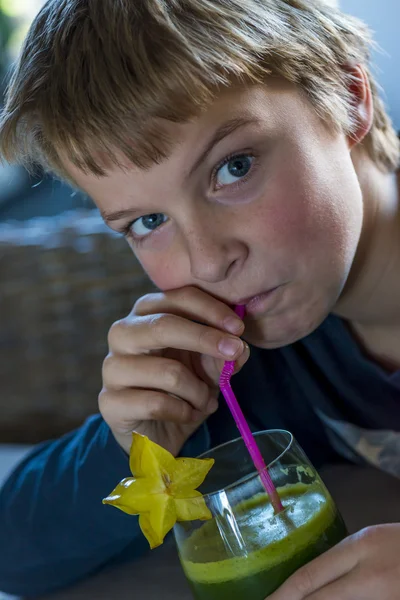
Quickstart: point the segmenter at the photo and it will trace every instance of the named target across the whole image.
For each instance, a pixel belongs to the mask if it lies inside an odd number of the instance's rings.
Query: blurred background
[[[41,174],[32,179],[22,168],[0,166],[0,443],[28,444],[57,436],[79,425],[87,415],[96,411],[98,394],[101,384],[101,364],[107,350],[106,344],[107,332],[112,322],[128,313],[136,298],[150,289],[150,285],[123,239],[106,229],[89,199],[73,192],[68,186]],[[377,76],[386,93],[386,102],[396,126],[400,130],[400,80],[397,66],[400,60],[398,33],[400,18],[400,3],[396,0],[340,0],[343,10],[363,18],[371,26],[382,49],[374,55]],[[14,60],[29,24],[43,2],[39,0],[0,0],[0,106],[10,63]]]

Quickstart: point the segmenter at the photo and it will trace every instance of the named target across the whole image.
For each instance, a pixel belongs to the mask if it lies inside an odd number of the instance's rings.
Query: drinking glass
[[[325,485],[291,433],[283,430],[271,430],[255,433],[256,440],[284,507],[283,511],[276,515],[242,439],[237,439],[219,446],[204,454],[200,458],[215,458],[215,463],[201,489],[213,519],[203,522],[197,521],[177,523],[174,531],[181,563],[195,599],[200,600],[263,600],[272,593],[297,569],[341,541],[347,534],[345,525]]]

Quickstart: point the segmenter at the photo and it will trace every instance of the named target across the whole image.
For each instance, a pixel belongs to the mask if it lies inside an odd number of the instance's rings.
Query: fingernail
[[[230,316],[225,319],[223,324],[225,329],[228,331],[232,333],[236,333],[242,329],[243,323],[241,319],[231,316]]]
[[[236,338],[223,338],[220,342],[218,346],[219,351],[227,358],[231,358],[237,354],[239,350],[243,350],[243,343],[240,339]]]

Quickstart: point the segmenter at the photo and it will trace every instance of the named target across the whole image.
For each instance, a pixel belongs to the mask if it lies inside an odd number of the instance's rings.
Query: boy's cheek
[[[175,235],[175,227],[166,227],[152,235],[148,243],[144,242],[137,247],[132,242],[130,245],[136,257],[151,280],[160,290],[167,291],[171,289],[175,289],[189,284],[190,265],[188,265],[188,260],[179,242]]]
[[[282,259],[296,256],[299,252],[303,252],[309,245],[310,239],[309,235],[312,228],[312,217],[309,212],[309,204],[302,198],[298,189],[295,194],[290,190],[282,189],[274,194],[269,194],[268,201],[257,211],[252,214],[247,224],[246,235],[250,247],[261,248],[267,260],[267,264],[274,267],[279,272],[282,268]]]
[[[139,259],[145,271],[157,288],[163,291],[180,288],[190,284],[185,257],[167,252],[157,254],[148,254],[143,259]]]

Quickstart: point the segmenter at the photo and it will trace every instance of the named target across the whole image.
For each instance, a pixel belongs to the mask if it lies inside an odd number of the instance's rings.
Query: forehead
[[[157,126],[160,137],[166,140],[169,148],[168,156],[161,163],[176,164],[185,169],[192,163],[219,129],[225,135],[236,128],[247,123],[261,124],[267,132],[278,134],[286,124],[293,131],[294,122],[300,125],[304,122],[307,113],[314,112],[300,90],[293,85],[279,78],[269,78],[265,85],[234,85],[221,91],[207,108],[186,123],[176,123],[164,120],[157,120]],[[120,166],[109,168],[105,176],[100,177],[89,173],[84,173],[66,159],[63,161],[66,169],[78,186],[96,199],[96,192],[103,190],[108,181],[112,181],[116,194],[119,183],[130,178],[141,179],[159,170],[159,163],[144,170],[130,163],[119,153]]]

